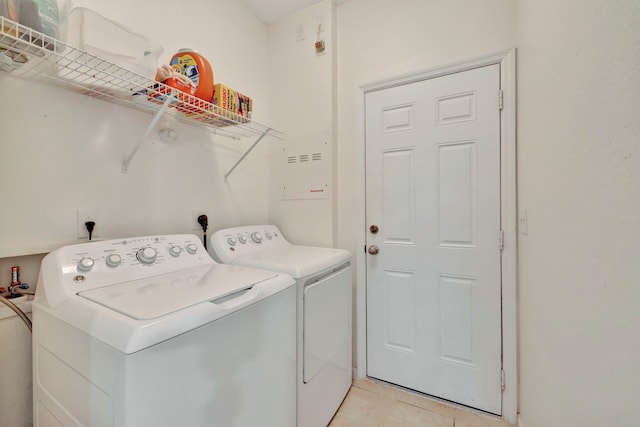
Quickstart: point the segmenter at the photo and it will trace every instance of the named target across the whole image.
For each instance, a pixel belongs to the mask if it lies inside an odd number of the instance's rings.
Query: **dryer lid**
[[[147,320],[156,318],[176,312],[204,302],[213,301],[252,287],[256,284],[277,277],[273,272],[239,268],[227,265],[216,264],[192,268],[137,280],[125,282],[99,288],[78,292],[77,295],[102,306],[137,320]]]
[[[346,250],[330,248],[295,245],[288,245],[284,246],[266,248],[263,250],[257,250],[239,257],[234,262],[235,265],[240,265],[263,269],[287,274],[297,279],[311,275],[341,264],[350,260],[351,254]]]

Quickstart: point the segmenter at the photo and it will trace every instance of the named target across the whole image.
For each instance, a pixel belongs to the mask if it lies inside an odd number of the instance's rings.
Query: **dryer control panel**
[[[220,230],[212,234],[210,238],[210,254],[217,261],[228,264],[233,262],[238,256],[259,250],[291,245],[282,235],[277,226],[273,225],[256,225],[254,226],[248,226],[231,228]]]
[[[51,307],[55,307],[68,296],[85,290],[172,272],[188,268],[216,264],[204,248],[199,238],[194,235],[160,235],[98,241],[63,247],[52,252],[43,259],[38,286],[36,292],[44,293],[47,303]],[[40,284],[44,280],[47,284],[47,290],[41,289]]]

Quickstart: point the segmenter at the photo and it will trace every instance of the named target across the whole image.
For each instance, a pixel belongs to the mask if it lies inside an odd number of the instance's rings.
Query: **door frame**
[[[516,130],[516,49],[514,48],[485,56],[423,71],[395,77],[359,86],[356,95],[356,151],[357,201],[356,230],[356,248],[366,248],[365,149],[365,95],[370,92],[430,79],[489,65],[500,64],[500,86],[503,92],[503,108],[501,112],[501,185],[501,221],[504,236],[502,258],[502,364],[505,376],[504,381],[505,386],[502,398],[502,419],[513,425],[517,424],[518,381],[517,328],[517,219]],[[366,255],[363,250],[356,250],[354,256],[356,275],[356,357],[355,378],[365,378],[367,373],[366,364]]]

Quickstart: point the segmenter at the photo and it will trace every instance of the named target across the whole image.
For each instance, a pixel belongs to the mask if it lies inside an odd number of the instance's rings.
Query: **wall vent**
[[[331,166],[328,161],[331,157],[328,152],[328,146],[325,142],[321,144],[305,144],[307,147],[298,147],[294,145],[285,148],[283,152],[282,163],[283,167],[281,170],[282,176],[281,187],[282,191],[281,200],[326,199],[330,197],[331,171]]]

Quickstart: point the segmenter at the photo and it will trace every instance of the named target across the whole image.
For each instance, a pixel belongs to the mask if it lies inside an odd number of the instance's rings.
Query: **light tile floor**
[[[367,379],[357,379],[354,383],[338,411],[328,427],[510,427],[507,423],[497,418],[452,406],[423,396],[419,394]]]

